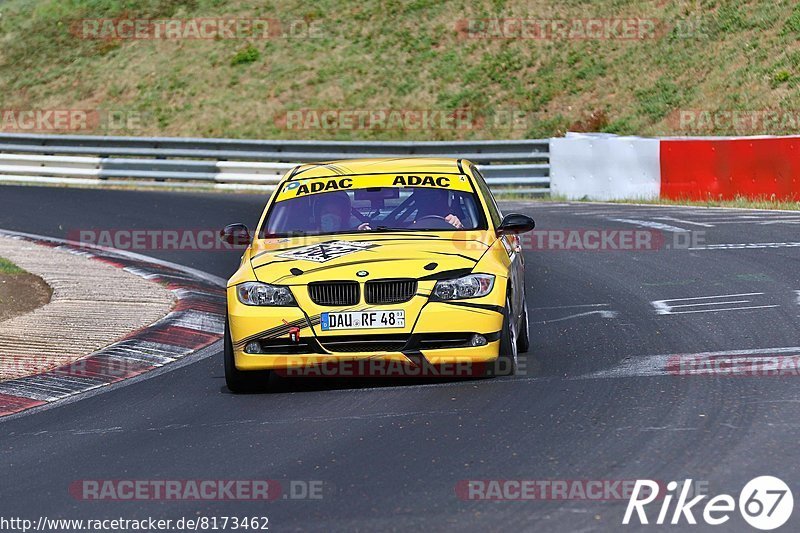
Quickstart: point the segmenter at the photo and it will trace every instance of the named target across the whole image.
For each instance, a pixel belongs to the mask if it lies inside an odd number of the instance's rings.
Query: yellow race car
[[[510,214],[503,217],[483,177],[473,163],[463,159],[405,158],[346,160],[297,166],[285,175],[268,202],[253,235],[244,224],[230,224],[220,233],[224,242],[248,244],[239,267],[227,284],[227,316],[224,340],[224,362],[227,387],[237,393],[265,387],[272,374],[302,376],[447,375],[446,368],[458,375],[475,375],[479,368],[485,375],[512,374],[516,369],[518,353],[527,351],[529,345],[523,259],[518,234],[532,230],[535,222],[525,215]]]

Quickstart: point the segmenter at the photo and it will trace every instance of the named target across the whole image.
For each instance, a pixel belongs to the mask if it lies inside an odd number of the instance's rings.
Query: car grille
[[[390,304],[404,302],[410,300],[415,294],[417,287],[417,281],[412,279],[393,279],[389,280],[378,280],[365,282],[365,299],[368,304]]]
[[[326,349],[332,352],[369,352],[392,351],[400,351],[407,343],[408,339],[408,335],[367,335],[365,336],[343,336],[321,337],[318,338],[322,346]]]
[[[359,285],[357,282],[343,281],[337,282],[313,282],[308,285],[309,296],[314,303],[318,305],[333,306],[344,306],[357,304],[359,300]]]

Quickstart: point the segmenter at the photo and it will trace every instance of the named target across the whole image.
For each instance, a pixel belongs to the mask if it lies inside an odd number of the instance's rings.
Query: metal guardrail
[[[150,138],[70,135],[0,134],[0,182],[33,182],[90,185],[133,185],[271,190],[287,170],[302,162],[368,157],[445,156],[465,158],[477,163],[493,190],[504,193],[549,194],[549,140],[415,142],[411,141],[378,141],[356,142],[337,141],[247,140],[191,138]]]

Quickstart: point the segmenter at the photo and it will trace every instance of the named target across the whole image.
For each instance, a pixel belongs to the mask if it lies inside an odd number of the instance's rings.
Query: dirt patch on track
[[[50,302],[53,290],[39,277],[26,272],[22,271],[18,273],[10,273],[0,272],[0,321],[28,313]]]

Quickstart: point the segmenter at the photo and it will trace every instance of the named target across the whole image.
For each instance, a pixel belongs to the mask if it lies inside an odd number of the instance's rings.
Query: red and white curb
[[[136,254],[105,248],[90,246],[53,238],[0,230],[3,235],[74,253],[124,269],[128,272],[165,286],[175,294],[177,302],[171,312],[153,324],[135,331],[112,344],[74,362],[57,367],[42,373],[0,382],[0,418],[135,377],[186,357],[220,340],[223,334],[225,310],[225,280],[192,269]]]

